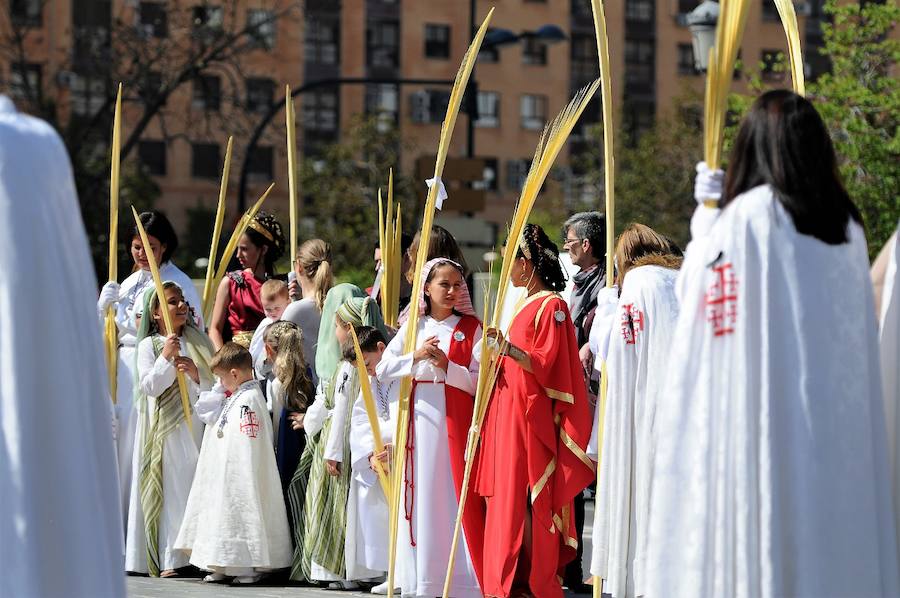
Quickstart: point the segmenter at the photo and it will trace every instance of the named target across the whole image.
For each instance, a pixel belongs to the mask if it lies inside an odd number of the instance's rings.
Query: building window
[[[445,116],[449,102],[450,94],[448,91],[440,90],[423,90],[411,94],[411,103],[412,107],[411,120],[416,123],[441,123]]]
[[[147,173],[153,176],[165,176],[167,171],[166,156],[166,144],[162,141],[140,140],[138,144],[138,156],[140,164],[146,169]]]
[[[394,128],[399,121],[399,89],[397,85],[391,84],[377,84],[367,86],[365,104],[366,113],[372,115],[376,118],[377,128],[380,132],[386,132]]]
[[[472,182],[472,188],[476,190],[491,191],[497,191],[499,188],[499,167],[497,158],[483,158],[484,165],[483,176],[481,180]]]
[[[35,27],[41,25],[43,0],[10,0],[9,4],[11,20],[17,26]]]
[[[333,133],[337,131],[338,123],[338,99],[337,92],[333,90],[320,90],[303,95],[302,112],[302,120],[304,129],[308,131],[315,131],[327,133]]]
[[[276,21],[274,13],[268,10],[254,9],[247,10],[247,26],[251,39],[253,39],[255,47],[261,48],[267,50],[274,48],[276,41]]]
[[[626,0],[625,10],[626,16],[626,21],[647,23],[653,20],[654,11],[653,0]]]
[[[625,69],[626,91],[652,89],[655,81],[654,71],[655,53],[655,42],[650,39],[625,39]]]
[[[167,15],[166,9],[164,4],[156,2],[141,2],[139,6],[140,22],[145,37],[165,38],[168,34]]]
[[[246,105],[248,111],[255,112],[266,112],[271,106],[273,102],[274,92],[274,84],[273,80],[266,78],[250,78],[246,79],[247,97]]]
[[[40,97],[41,81],[41,65],[30,63],[24,64],[15,64],[11,65],[11,69],[9,86],[10,94],[13,99],[22,100],[35,101]]]
[[[107,99],[105,82],[101,79],[92,79],[87,77],[76,75],[73,79],[70,86],[71,109],[74,114],[81,116],[87,116],[96,114],[104,105]]]
[[[194,80],[193,91],[192,106],[196,108],[211,111],[217,111],[220,109],[221,99],[220,78],[215,75],[202,75]]]
[[[195,32],[206,31],[221,31],[223,26],[223,10],[221,6],[212,6],[204,5],[202,6],[194,6],[192,9],[192,22]]]
[[[529,160],[524,159],[507,160],[506,171],[506,183],[507,189],[511,191],[520,192],[525,182],[530,166]]]
[[[779,21],[780,19],[774,0],[762,0],[762,16],[763,20],[768,21]]]
[[[425,55],[427,58],[446,59],[450,58],[450,26],[439,24],[425,24]]]
[[[399,67],[399,24],[395,21],[376,21],[370,23],[367,29],[367,64],[371,67],[394,68]]]
[[[599,63],[597,54],[596,37],[592,34],[582,34],[573,33],[571,38],[570,49],[570,53],[572,73],[575,80],[575,85],[579,87],[592,81],[598,76],[598,68]]]
[[[781,51],[776,49],[762,49],[761,54],[762,69],[761,72],[762,79],[766,81],[780,81],[784,79],[784,72],[783,55]]]
[[[692,44],[678,44],[678,73],[681,75],[695,75],[699,72],[695,69],[695,64]]]
[[[474,124],[478,127],[500,127],[500,94],[496,92],[479,91],[477,98],[478,118]]]
[[[547,44],[534,37],[525,37],[522,52],[523,60],[523,64],[530,65],[547,65]]]
[[[267,181],[273,180],[273,148],[270,146],[257,146],[253,152],[248,158],[248,167],[247,172],[250,177]]]
[[[547,97],[542,95],[534,95],[526,94],[521,96],[520,103],[521,127],[527,130],[541,130],[545,125],[547,118]]]
[[[339,61],[339,25],[338,21],[307,18],[304,45],[304,58],[307,64],[336,65]]]
[[[623,111],[623,123],[626,132],[632,145],[636,144],[641,134],[652,127],[654,123],[655,113],[655,105],[653,101],[639,100],[626,102]]]
[[[191,166],[192,176],[196,178],[215,179],[220,176],[220,149],[218,144],[212,143],[192,143],[192,153]]]

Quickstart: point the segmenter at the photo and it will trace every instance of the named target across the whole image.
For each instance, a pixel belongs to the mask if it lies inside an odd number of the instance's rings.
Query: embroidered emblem
[[[241,407],[240,420],[240,432],[251,438],[255,438],[257,437],[260,425],[256,414],[249,406],[245,405]]]
[[[731,334],[735,331],[735,326],[737,319],[738,281],[734,273],[733,266],[731,262],[712,267],[715,278],[705,294],[705,298],[707,321],[712,325],[714,336],[719,337]]]
[[[455,331],[453,335],[453,339],[457,342],[461,342],[465,340],[465,335],[462,331],[458,330],[456,331]]]
[[[554,314],[554,318],[556,322],[561,324],[562,323],[566,320],[566,316],[564,311],[562,310],[557,310]]]
[[[625,343],[631,345],[635,344],[640,333],[644,330],[645,324],[645,317],[643,312],[632,304],[623,304],[620,322],[622,335]]]

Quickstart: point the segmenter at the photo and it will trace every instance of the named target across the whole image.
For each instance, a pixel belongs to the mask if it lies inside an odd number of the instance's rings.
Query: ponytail
[[[540,226],[532,224],[526,224],[522,236],[522,242],[519,248],[518,253],[533,263],[535,272],[547,288],[554,291],[561,291],[565,289],[566,279],[558,255],[558,248],[549,238]]]
[[[321,239],[313,239],[305,242],[298,248],[297,259],[297,264],[304,273],[311,281],[315,290],[312,298],[319,312],[322,311],[327,293],[334,284],[331,262],[332,258],[330,245]]]

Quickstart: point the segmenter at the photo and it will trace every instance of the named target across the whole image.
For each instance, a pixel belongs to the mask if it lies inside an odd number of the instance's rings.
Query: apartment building
[[[187,226],[186,211],[197,205],[214,206],[226,140],[209,115],[244,123],[248,135],[287,83],[295,87],[332,79],[297,96],[299,159],[313,159],[323,145],[340,140],[355,114],[376,114],[385,127],[396,127],[412,149],[403,153],[401,169],[417,176],[435,151],[452,81],[473,31],[493,6],[492,37],[508,43],[484,45],[473,74],[471,91],[477,90],[477,117],[470,128],[468,115],[461,113],[448,155],[469,182],[456,190],[459,201],[448,201],[440,218],[474,248],[491,244],[496,230],[510,215],[542,129],[578,89],[598,76],[595,39],[589,0],[306,0],[300,13],[263,31],[258,50],[247,55],[239,74],[209,71],[171,96],[166,107],[167,118],[150,123],[136,151],[163,191],[158,206],[170,213],[180,228]],[[74,32],[112,27],[116,19],[131,19],[145,27],[147,44],[220,26],[268,18],[275,9],[268,0],[239,0],[221,5],[193,0],[10,0],[10,20],[30,27],[27,67],[0,63],[0,72],[12,95],[20,98],[27,82],[53,94],[75,114],[87,114],[107,97],[103,82],[77,76],[79,61],[97,61],[97,48],[83,47],[85,37]],[[629,140],[635,138],[687,88],[702,89],[703,77],[695,69],[685,15],[697,5],[697,0],[619,0],[606,2],[616,110]],[[740,57],[746,64],[771,63],[787,47],[773,0],[753,0]],[[250,199],[274,179],[278,190],[269,201],[270,208],[284,210],[287,185],[282,135],[262,136],[248,164]],[[823,68],[810,46],[820,42],[821,0],[810,0],[797,5],[810,76]],[[573,154],[584,150],[583,127],[600,119],[599,102],[594,101],[558,163],[564,172]],[[566,39],[547,41],[547,28],[563,30]],[[235,143],[235,163],[243,159],[246,138]],[[779,80],[786,74],[769,71],[764,76]],[[236,188],[238,173],[233,165],[231,181]],[[283,127],[280,114],[270,128]],[[64,63],[74,65],[69,73],[59,67]],[[128,108],[125,121],[139,111]]]

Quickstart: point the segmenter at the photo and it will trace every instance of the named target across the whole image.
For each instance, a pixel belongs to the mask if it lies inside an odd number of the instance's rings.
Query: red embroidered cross
[[[705,298],[707,317],[707,321],[712,324],[714,336],[719,337],[734,333],[737,319],[737,295],[738,283],[733,270],[733,266],[730,262],[713,268],[715,279],[706,293]]]
[[[632,304],[624,304],[622,310],[620,326],[623,338],[626,344],[635,344],[639,333],[644,330],[645,322],[645,318],[643,312]]]
[[[243,406],[241,411],[240,424],[240,431],[247,436],[256,439],[260,425],[256,413],[251,410],[247,406]]]

